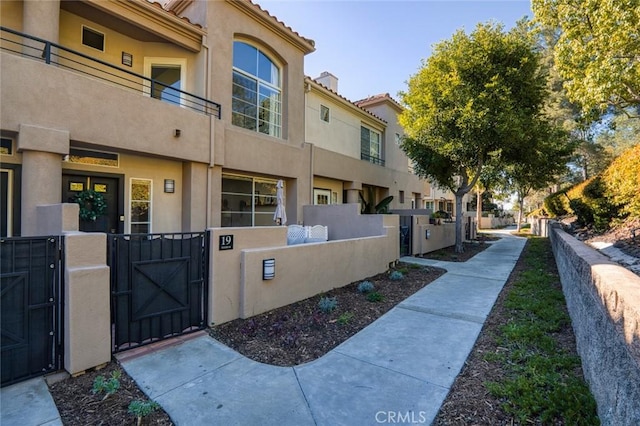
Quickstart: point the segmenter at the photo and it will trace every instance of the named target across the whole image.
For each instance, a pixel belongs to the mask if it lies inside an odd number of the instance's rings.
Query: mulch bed
[[[374,285],[377,292],[382,295],[383,301],[371,302],[357,291],[358,282],[327,292],[321,296],[335,297],[338,303],[336,309],[327,315],[318,309],[320,295],[244,320],[236,320],[208,329],[210,335],[251,359],[275,365],[286,366],[297,365],[320,357],[371,323],[399,303],[446,272],[442,269],[430,267],[419,267],[400,263],[396,269],[404,272],[404,278],[400,281],[391,280],[388,272],[368,278]],[[127,411],[132,400],[149,400],[115,360],[104,368],[87,372],[77,377],[71,377],[50,386],[50,390],[65,425],[136,425],[136,418]],[[452,246],[421,257],[449,261],[465,261],[486,248],[486,243],[465,244],[465,253],[455,254]],[[119,390],[104,400],[102,395],[93,394],[92,389],[95,378],[100,375],[109,378],[114,370],[121,373]],[[144,418],[143,425],[173,425],[169,417],[161,408]]]
[[[124,371],[116,361],[112,361],[105,368],[92,370],[76,377],[71,377],[49,386],[51,394],[55,402],[64,425],[137,425],[137,418],[128,412],[129,403],[134,400],[149,401],[146,396],[137,385]],[[95,378],[101,375],[108,379],[115,370],[121,372],[120,387],[114,394],[103,400],[104,394],[93,394],[92,389]],[[161,408],[144,418],[144,425],[174,425],[167,414]]]
[[[521,255],[495,303],[461,372],[457,377],[434,422],[433,426],[458,425],[512,425],[517,423],[513,417],[506,413],[501,407],[502,401],[490,394],[485,385],[488,382],[499,382],[503,380],[505,373],[497,363],[492,363],[485,360],[487,354],[497,353],[506,350],[498,345],[495,337],[500,328],[509,323],[510,319],[509,309],[504,306],[504,300],[513,287],[520,274],[527,269]],[[554,334],[554,340],[568,353],[577,354],[575,339],[572,328],[569,324],[560,332]],[[548,271],[557,274],[557,269],[553,255],[550,251],[546,260]],[[561,286],[558,277],[557,286]],[[523,253],[529,248],[527,244]]]

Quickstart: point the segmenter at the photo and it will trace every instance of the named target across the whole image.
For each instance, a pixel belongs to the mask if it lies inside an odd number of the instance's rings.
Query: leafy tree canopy
[[[479,24],[470,35],[458,30],[451,39],[435,45],[432,56],[423,61],[423,66],[408,82],[408,91],[400,94],[405,109],[399,119],[407,135],[401,147],[414,162],[414,172],[452,190],[456,196],[456,211],[461,212],[461,199],[475,184],[480,177],[484,167],[490,162],[510,163],[526,158],[527,149],[534,149],[542,132],[531,130],[541,128],[546,121],[541,112],[546,96],[546,81],[541,65],[541,55],[535,48],[535,39],[527,29],[527,23],[522,20],[517,27],[506,33],[500,24]],[[461,214],[456,214],[456,250],[461,250]]]
[[[556,68],[562,77],[571,100],[578,103],[587,111],[594,108],[603,109],[610,105],[623,109],[629,106],[640,104],[640,0],[532,0],[532,7],[536,21],[546,28],[558,31],[558,36],[554,48]]]

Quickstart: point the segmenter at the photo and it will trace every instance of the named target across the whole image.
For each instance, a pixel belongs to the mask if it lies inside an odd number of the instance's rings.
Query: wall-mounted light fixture
[[[181,129],[176,129],[178,128],[174,129],[174,137],[180,137],[181,135]]]
[[[276,259],[273,258],[269,259],[264,259],[263,262],[263,280],[270,280],[274,279],[275,275],[275,260]]]
[[[428,228],[425,233],[425,238],[428,239],[430,238],[430,231]]]
[[[164,192],[167,193],[174,193],[175,191],[175,180],[173,179],[165,179],[164,182]]]

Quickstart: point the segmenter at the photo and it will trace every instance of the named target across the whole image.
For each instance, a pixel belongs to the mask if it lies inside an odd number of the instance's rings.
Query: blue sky
[[[406,90],[406,82],[421,67],[422,61],[430,55],[432,44],[448,39],[459,29],[471,32],[479,22],[495,21],[503,23],[508,30],[523,16],[533,17],[529,0],[450,0],[446,1],[424,0],[409,1],[399,0],[353,0],[349,1],[321,0],[253,0],[258,4],[301,35],[315,41],[316,51],[305,57],[305,74],[314,78],[324,71],[328,71],[339,78],[338,92],[349,100],[354,101],[382,93],[388,93],[398,101],[397,92]]]

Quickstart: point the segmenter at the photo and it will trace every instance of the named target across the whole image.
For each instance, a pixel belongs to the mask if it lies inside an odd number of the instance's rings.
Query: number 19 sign
[[[233,235],[220,235],[219,238],[219,250],[232,250],[233,248]]]

